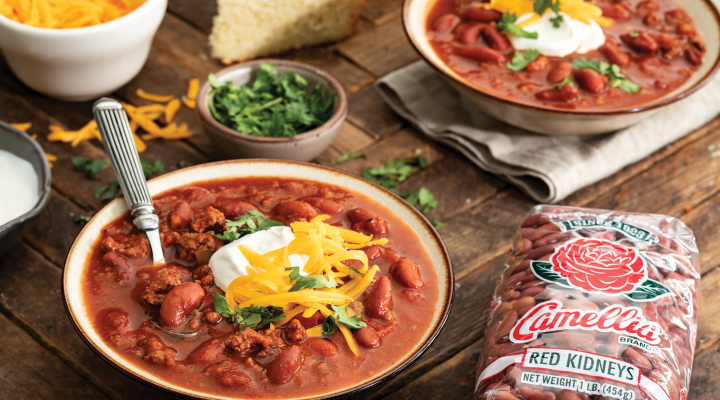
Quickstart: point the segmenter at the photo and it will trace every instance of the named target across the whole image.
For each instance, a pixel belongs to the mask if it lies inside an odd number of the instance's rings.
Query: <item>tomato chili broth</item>
[[[266,390],[267,384],[255,386],[255,390],[228,390],[192,371],[180,374],[168,374],[167,368],[148,363],[141,359],[131,360],[118,354],[99,338],[97,332],[88,332],[87,323],[75,324],[81,335],[97,351],[122,370],[135,378],[152,381],[156,385],[171,390],[179,390],[172,385],[182,386],[184,392],[191,393],[195,391],[220,396],[229,394],[247,397],[293,397],[331,395],[348,389],[363,390],[363,383],[374,379],[373,385],[396,366],[405,367],[418,356],[435,338],[448,315],[449,305],[442,297],[447,297],[440,289],[448,283],[446,277],[429,276],[433,262],[427,250],[418,253],[417,241],[423,242],[410,227],[404,224],[385,207],[356,192],[352,193],[343,189],[338,189],[342,196],[352,197],[352,205],[363,205],[385,216],[392,227],[389,236],[392,242],[387,245],[399,248],[410,247],[423,263],[429,263],[430,268],[421,268],[425,289],[429,291],[424,303],[437,305],[420,310],[421,317],[417,318],[418,308],[402,307],[403,300],[398,297],[399,290],[394,293],[395,308],[393,312],[399,327],[404,324],[409,328],[412,320],[426,328],[402,334],[400,329],[384,338],[380,347],[371,350],[361,349],[360,357],[356,359],[347,353],[347,345],[333,337],[333,341],[340,349],[339,355],[333,357],[333,368],[339,371],[350,371],[347,365],[359,364],[358,371],[365,371],[361,375],[346,373],[347,379],[338,379],[324,386],[322,391],[311,389],[313,380],[306,378],[304,388],[296,388],[292,380],[287,384],[274,387],[272,393]],[[87,309],[83,310],[86,319],[93,321],[97,313],[111,305],[117,306],[117,301],[103,298],[100,294],[111,291],[124,301],[121,308],[131,311],[129,317],[132,327],[136,328],[145,316],[139,301],[139,290],[134,288],[134,283],[126,287],[114,286],[100,275],[90,290],[85,291],[82,297],[88,300],[95,299],[95,303],[87,301]],[[208,334],[193,342],[182,341],[161,332],[158,337],[177,350],[177,366],[199,344],[213,335]],[[101,255],[98,240],[94,245],[90,266],[82,275],[87,277],[98,271],[98,259]],[[216,189],[219,185],[232,186],[232,180],[197,183],[190,185]],[[379,362],[358,362],[373,356],[373,352],[384,355]],[[380,267],[380,275],[388,275],[388,263],[376,262]],[[125,204],[118,204],[117,200],[107,208],[115,208],[116,216]],[[177,262],[171,248],[165,255],[171,264]],[[249,179],[281,182],[287,179],[262,177]],[[110,225],[130,220],[126,214],[115,219]],[[171,190],[154,197],[161,198],[173,194],[178,190]],[[99,221],[96,225],[92,223],[84,231],[92,227],[96,235],[99,231]],[[223,335],[228,332],[219,329],[214,335]],[[192,381],[185,381],[182,375],[194,377]],[[304,181],[311,184],[328,186],[320,183]],[[154,376],[150,379],[145,371],[151,372]],[[66,275],[65,283],[66,297],[68,284]],[[78,319],[70,312],[74,323]],[[79,250],[77,242],[72,251]],[[235,179],[235,183],[242,181],[247,179]],[[196,369],[203,370],[208,364]],[[264,213],[269,210],[260,208]],[[66,304],[73,301],[66,299]],[[81,238],[87,233],[83,231]],[[415,314],[411,318],[410,311]],[[73,258],[72,252],[69,261]],[[149,258],[145,262],[151,262]]]
[[[720,28],[720,16],[715,6],[708,1],[703,0],[694,2],[693,10],[703,10],[699,17],[689,13],[694,29],[707,39],[708,50],[701,65],[693,71],[689,78],[681,84],[667,90],[664,94],[642,101],[633,101],[628,98],[626,104],[615,106],[605,105],[601,107],[570,107],[566,104],[542,103],[533,98],[522,99],[501,93],[494,89],[485,87],[467,76],[469,71],[461,71],[474,63],[481,64],[447,51],[448,42],[434,40],[441,36],[432,31],[433,23],[440,16],[452,9],[451,0],[410,0],[405,2],[403,17],[408,37],[422,57],[434,68],[454,85],[462,85],[458,89],[462,92],[467,89],[473,92],[465,95],[481,95],[498,102],[529,110],[539,110],[551,114],[595,116],[606,116],[652,110],[685,98],[705,85],[715,74],[720,66],[720,56],[715,39]],[[554,66],[558,60],[572,60],[581,57],[609,62],[597,49],[585,54],[573,54],[563,57],[548,57]],[[540,72],[530,73],[521,70],[521,75],[526,75],[524,82],[531,83],[535,80],[543,80],[551,69],[547,68]],[[627,28],[623,23],[604,29],[607,34],[616,38],[616,34]],[[658,0],[665,4],[672,4],[677,8],[683,9],[683,4],[689,1]],[[625,70],[638,72],[640,66],[633,61]],[[513,72],[499,65],[492,65],[508,74]],[[508,63],[512,57],[514,50],[511,45],[511,51],[506,54]],[[460,67],[460,71],[452,66],[452,62],[456,62]],[[489,75],[483,78],[486,82],[494,78]],[[437,49],[446,46],[445,52]],[[477,43],[483,42],[482,34]],[[601,0],[600,3],[611,3]],[[632,1],[633,5],[639,1]]]

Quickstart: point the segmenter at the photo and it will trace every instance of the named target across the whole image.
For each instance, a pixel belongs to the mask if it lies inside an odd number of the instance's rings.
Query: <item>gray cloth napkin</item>
[[[590,136],[549,136],[537,135],[511,126],[486,115],[462,97],[442,78],[423,61],[418,61],[385,76],[378,81],[377,87],[391,108],[430,138],[443,143],[462,153],[481,168],[508,181],[539,202],[552,203],[559,201],[581,188],[594,183],[645,157],[701,127],[720,113],[720,79],[715,79],[695,94],[670,106],[652,117],[626,129],[607,134]]]

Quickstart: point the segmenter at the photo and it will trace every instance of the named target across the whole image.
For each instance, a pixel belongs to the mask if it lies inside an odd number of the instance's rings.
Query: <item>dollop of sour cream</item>
[[[578,20],[574,20],[564,13],[559,13],[564,18],[559,27],[555,28],[550,20],[556,16],[554,12],[545,12],[545,14],[537,20],[523,27],[526,32],[538,32],[538,39],[523,38],[512,35],[510,39],[516,50],[536,49],[543,55],[561,57],[574,53],[583,54],[596,49],[603,45],[606,39],[603,30],[595,21],[590,20],[590,26]],[[532,12],[518,17],[517,25],[536,15]]]
[[[235,278],[248,275],[249,262],[238,248],[239,245],[245,245],[259,254],[264,254],[285,247],[296,238],[290,227],[280,226],[257,232],[245,236],[224,246],[212,255],[209,264],[214,276],[215,284],[224,291]],[[303,269],[309,258],[307,255],[291,254],[288,258],[293,266],[300,266],[300,275],[307,275]]]
[[[38,184],[38,177],[31,163],[5,150],[0,150],[0,170],[2,177],[0,180],[0,226],[23,215],[32,209],[37,203],[39,199]]]

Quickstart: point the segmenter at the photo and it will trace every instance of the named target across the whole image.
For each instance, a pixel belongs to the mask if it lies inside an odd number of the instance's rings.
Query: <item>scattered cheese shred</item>
[[[168,124],[172,123],[181,105],[180,100],[176,99],[172,99],[167,105],[165,109],[165,120]]]
[[[189,99],[195,101],[199,90],[200,81],[196,78],[192,78],[194,79],[190,79],[186,96]]]
[[[290,225],[296,237],[286,247],[263,254],[258,253],[244,245],[237,246],[252,268],[248,275],[237,278],[230,283],[225,294],[230,307],[269,306],[283,307],[285,317],[275,324],[282,327],[299,314],[308,318],[318,311],[326,317],[334,315],[333,311],[329,308],[330,304],[338,306],[354,302],[372,283],[375,275],[379,270],[378,266],[369,267],[367,255],[358,249],[373,244],[382,245],[388,243],[387,239],[372,240],[373,237],[333,226],[323,222],[329,215],[321,215],[308,222],[296,222]],[[308,275],[322,275],[332,284],[325,288],[290,291],[294,283],[289,277],[294,267],[288,258],[293,254],[303,254],[309,257],[303,269]],[[350,349],[356,356],[359,354],[350,330],[342,324],[337,324]],[[343,261],[358,260],[363,266],[359,270],[348,267]],[[322,337],[320,326],[308,329],[310,337]],[[348,316],[353,316],[352,311],[346,307]]]
[[[142,99],[159,103],[165,103],[169,102],[174,99],[174,95],[163,95],[153,94],[146,92],[143,89],[139,88],[136,91],[136,95]]]
[[[190,99],[186,97],[183,97],[182,100],[183,104],[187,107],[191,109],[195,109],[196,105],[196,103],[194,99]]]
[[[560,0],[560,11],[565,13],[571,18],[582,22],[589,25],[591,19],[601,26],[614,26],[614,20],[602,16],[602,10],[593,2],[588,2],[584,0]],[[476,3],[477,6],[496,10],[505,13],[514,14],[518,17],[527,14],[534,13],[534,6],[535,0],[492,0],[488,3]],[[537,14],[517,25],[521,27],[525,27],[541,17]],[[546,12],[553,12],[548,9]]]
[[[56,29],[68,29],[86,27],[100,24],[114,20],[133,11],[143,4],[146,0],[0,0],[0,13],[11,20],[31,26]]]
[[[30,122],[26,122],[28,123],[11,123],[10,125],[19,130],[25,132],[27,132],[28,129],[32,127],[32,123]]]
[[[54,155],[46,153],[46,159],[48,160],[50,169],[51,168],[53,168],[54,164],[52,164],[58,160],[58,157]]]
[[[319,338],[323,336],[322,328],[319,324],[318,326],[313,327],[306,330],[306,333],[307,337],[312,338]]]

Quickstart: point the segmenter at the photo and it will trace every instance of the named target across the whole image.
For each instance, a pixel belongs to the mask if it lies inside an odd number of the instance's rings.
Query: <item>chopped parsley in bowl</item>
[[[222,82],[213,74],[209,75],[208,80],[213,89],[209,93],[213,97],[208,102],[208,106],[214,118],[223,125],[236,131],[244,134],[262,137],[293,137],[321,126],[333,116],[336,93],[327,93],[319,82],[310,91],[307,80],[295,72],[279,74],[272,63],[264,63],[259,66],[258,75],[252,83],[238,86],[231,81]]]

